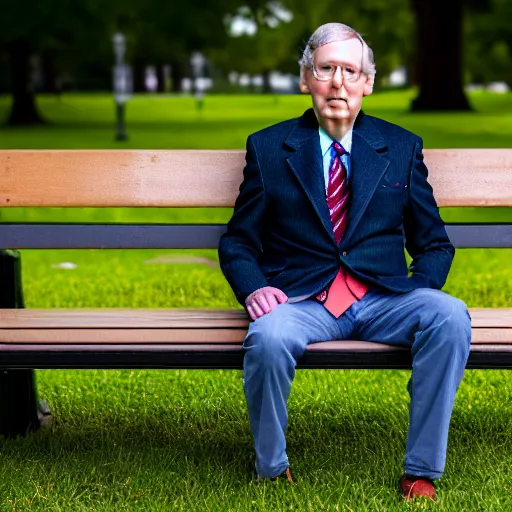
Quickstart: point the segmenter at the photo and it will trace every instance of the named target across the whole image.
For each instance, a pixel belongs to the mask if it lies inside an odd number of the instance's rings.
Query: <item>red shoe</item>
[[[436,501],[436,492],[432,480],[426,477],[403,474],[399,481],[399,491],[407,501],[416,498],[426,498]]]

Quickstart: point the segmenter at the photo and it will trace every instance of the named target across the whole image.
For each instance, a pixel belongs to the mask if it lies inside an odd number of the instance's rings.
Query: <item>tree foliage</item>
[[[222,69],[230,69],[250,74],[260,74],[273,69],[298,73],[297,62],[310,35],[322,24],[335,21],[344,23],[354,28],[363,35],[374,51],[379,79],[386,77],[393,69],[401,65],[408,66],[412,58],[413,45],[411,44],[413,19],[407,0],[364,0],[341,4],[334,0],[318,0],[314,2],[304,2],[300,0],[283,0],[280,5],[293,15],[290,21],[279,20],[273,24],[269,24],[269,4],[265,4],[256,9],[245,11],[245,16],[257,26],[257,32],[252,35],[245,34],[231,39],[225,52],[220,51],[211,53],[212,58]]]
[[[266,76],[273,70],[298,73],[297,63],[308,37],[321,24],[334,21],[345,23],[360,31],[374,51],[377,68],[377,83],[383,83],[392,70],[401,65],[410,69],[409,75],[424,94],[419,104],[428,109],[434,108],[441,97],[437,92],[442,84],[435,71],[439,58],[450,74],[449,82],[455,84],[450,94],[460,105],[464,104],[462,70],[464,81],[483,83],[502,79],[512,84],[512,2],[508,0],[413,0],[355,0],[343,2],[328,0],[201,0],[178,2],[159,0],[26,0],[22,2],[0,0],[0,61],[8,62],[13,101],[10,123],[41,122],[34,100],[34,88],[31,79],[31,60],[36,54],[44,70],[46,91],[57,88],[57,77],[67,75],[69,84],[82,88],[110,87],[113,59],[111,37],[119,29],[127,36],[128,59],[135,66],[140,80],[144,66],[172,63],[175,85],[189,72],[190,53],[197,51],[204,53],[218,70],[225,73],[231,71]],[[235,35],[229,32],[235,17],[244,18],[257,29],[254,33]],[[457,31],[462,18],[464,12],[464,45],[460,47]],[[449,11],[452,23],[442,25]],[[443,45],[450,50],[448,55],[443,53]],[[449,100],[443,108],[450,108]]]
[[[489,5],[489,9],[485,11],[469,11],[466,16],[465,31],[466,49],[464,61],[465,81],[480,84],[487,84],[494,81],[506,81],[512,88],[512,2],[508,0],[492,0]]]
[[[32,78],[31,60],[36,55],[52,63],[48,68],[57,74],[61,70],[72,71],[89,60],[98,58],[102,51],[100,43],[111,31],[114,8],[119,0],[114,0],[105,7],[100,0],[83,0],[76,2],[69,2],[65,0],[27,0],[23,2],[11,2],[0,0],[0,52],[6,56],[9,62],[13,101],[9,124],[30,124],[43,122],[37,110],[34,99],[34,84]]]

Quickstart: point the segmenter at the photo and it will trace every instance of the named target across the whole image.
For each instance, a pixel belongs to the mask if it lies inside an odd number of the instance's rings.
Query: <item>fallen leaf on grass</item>
[[[215,267],[219,266],[217,262],[204,257],[182,256],[162,256],[153,259],[144,261],[145,264],[199,264],[206,265],[210,267]]]
[[[52,268],[69,269],[74,269],[78,267],[79,266],[71,262],[61,262],[63,263],[54,264],[53,263]]]

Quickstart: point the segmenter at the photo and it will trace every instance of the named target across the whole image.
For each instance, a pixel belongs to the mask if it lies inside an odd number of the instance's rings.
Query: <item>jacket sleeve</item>
[[[267,282],[259,266],[259,259],[262,252],[261,239],[265,214],[265,191],[256,153],[251,137],[249,136],[246,147],[246,163],[243,173],[243,179],[236,202],[233,215],[227,226],[227,232],[221,237],[219,247],[219,258],[222,271],[233,290],[238,301],[244,306],[246,297],[257,289],[267,286]]]
[[[409,271],[413,274],[408,278],[421,287],[441,289],[447,278],[454,255],[455,250],[448,237],[435,200],[432,189],[427,180],[428,172],[423,160],[422,147],[422,141],[419,137],[415,144],[412,160],[409,188],[409,199],[404,212],[404,218],[405,246],[412,259]]]

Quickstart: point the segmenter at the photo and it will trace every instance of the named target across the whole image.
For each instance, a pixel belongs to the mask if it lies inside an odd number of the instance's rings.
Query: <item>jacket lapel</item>
[[[351,156],[351,202],[346,231],[339,246],[346,246],[361,219],[366,208],[389,164],[387,156],[387,145],[379,130],[372,121],[361,110],[354,125]],[[322,157],[319,140],[318,125],[313,109],[309,109],[303,115],[290,133],[284,144],[294,151],[286,158],[291,170],[295,175],[312,204],[324,227],[335,244],[331,220],[326,199]]]
[[[326,198],[322,156],[319,139],[318,124],[313,110],[309,108],[299,120],[284,143],[295,151],[286,158],[290,168],[298,180],[312,204],[324,227],[334,242],[334,236]]]
[[[361,112],[358,117],[354,126],[351,157],[351,202],[346,230],[340,245],[345,247],[354,233],[381,179],[389,165],[386,143],[381,133],[371,120]]]

